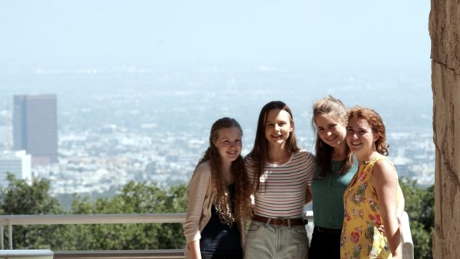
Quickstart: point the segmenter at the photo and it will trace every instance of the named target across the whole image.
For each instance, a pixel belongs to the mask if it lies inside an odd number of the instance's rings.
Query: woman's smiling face
[[[224,128],[220,129],[218,133],[218,138],[214,142],[214,144],[218,150],[221,158],[224,161],[232,162],[240,155],[242,147],[242,135],[240,130],[236,127],[229,128]]]
[[[374,151],[374,146],[377,139],[370,126],[366,120],[361,118],[354,116],[349,119],[348,124],[346,128],[347,130],[346,141],[351,151],[357,154],[366,154]]]
[[[268,112],[267,117],[265,123],[265,136],[269,143],[275,144],[276,143],[281,144],[285,144],[286,140],[289,138],[290,134],[293,130],[293,126],[291,123],[291,116],[287,111],[279,109],[273,109]]]
[[[315,124],[317,129],[317,133],[323,142],[332,147],[336,147],[340,145],[345,143],[345,140],[347,131],[345,126],[337,119],[332,116],[332,112],[328,114],[320,114],[315,117]]]

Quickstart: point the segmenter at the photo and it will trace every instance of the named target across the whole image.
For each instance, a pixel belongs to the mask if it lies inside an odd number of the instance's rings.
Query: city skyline
[[[414,70],[351,72],[324,75],[313,71],[284,70],[270,71],[252,68],[248,70],[226,68],[218,71],[195,68],[188,70],[158,70],[140,66],[135,68],[120,69],[116,72],[100,69],[95,73],[82,73],[75,71],[58,74],[52,70],[43,70],[39,73],[11,74],[11,78],[26,78],[32,82],[45,86],[48,92],[58,91],[59,131],[59,144],[60,160],[58,165],[33,169],[35,176],[51,179],[55,193],[104,191],[111,190],[129,181],[155,181],[161,184],[173,184],[187,181],[208,142],[209,128],[213,121],[224,116],[235,117],[244,128],[242,155],[247,154],[253,143],[258,113],[263,104],[275,98],[286,102],[293,110],[296,132],[301,147],[313,152],[314,136],[311,124],[311,106],[315,100],[330,94],[343,100],[348,107],[358,104],[375,108],[381,115],[386,125],[391,158],[403,178],[416,179],[423,185],[428,185],[434,181],[434,148],[432,140],[432,108],[429,76],[422,71]],[[71,90],[58,88],[65,83],[73,84]]]
[[[258,111],[269,100],[282,100],[292,107],[299,138],[306,149],[312,149],[311,106],[315,100],[330,94],[342,100],[347,106],[360,105],[374,108],[381,114],[394,141],[391,145],[393,154],[415,154],[417,162],[420,157],[431,160],[432,109],[430,43],[427,26],[430,2],[417,0],[381,2],[357,1],[352,2],[294,1],[283,2],[263,1],[220,3],[209,0],[190,2],[176,0],[164,2],[141,1],[53,1],[49,0],[21,1],[0,1],[0,23],[5,24],[0,31],[0,138],[7,139],[13,95],[55,94],[58,98],[57,115],[60,151],[68,164],[63,172],[56,169],[40,172],[44,176],[60,179],[80,171],[78,184],[94,185],[84,181],[99,172],[106,186],[117,181],[111,174],[119,174],[127,178],[146,179],[138,166],[147,166],[151,171],[189,173],[206,142],[210,124],[216,119],[225,116],[235,117],[244,128],[244,152],[251,148]],[[429,171],[432,165],[420,163],[421,171]],[[63,189],[75,184],[64,180]],[[399,168],[410,171],[415,169],[407,168],[407,161]],[[413,146],[404,146],[405,141]],[[115,165],[110,162],[119,159]]]
[[[164,92],[161,99],[174,97],[174,92],[185,94],[200,89],[212,106],[223,104],[230,108],[240,101],[238,95],[227,103],[212,99],[212,92],[224,90],[245,93],[262,89],[280,91],[269,95],[261,93],[258,98],[259,106],[270,100],[280,99],[291,105],[296,113],[304,113],[315,100],[331,93],[349,106],[358,104],[369,106],[383,112],[389,109],[393,100],[401,106],[402,116],[410,118],[416,111],[414,107],[420,107],[424,116],[431,117],[431,109],[425,107],[431,105],[430,68],[430,42],[427,27],[430,5],[429,1],[412,0],[401,2],[394,0],[380,3],[361,0],[350,3],[315,1],[268,2],[264,1],[221,3],[206,0],[190,3],[178,0],[159,2],[142,0],[134,2],[121,0],[113,1],[8,1],[0,1],[0,23],[9,25],[0,28],[0,91],[1,110],[8,109],[10,94],[42,94],[53,93],[60,96],[59,112],[70,112],[77,109],[90,109],[95,113],[102,112],[94,103],[108,92],[133,95],[139,95],[139,101],[146,102],[142,95],[153,91]],[[366,96],[363,92],[373,91],[373,87],[395,92],[386,105],[380,96]],[[170,109],[180,109],[181,103],[168,99],[164,105]],[[405,75],[413,82],[415,77],[420,77],[416,85],[405,81]],[[304,94],[304,100],[300,101],[291,96]],[[137,110],[137,103],[125,103]],[[405,103],[399,98],[409,98]],[[81,98],[80,104],[74,101]]]

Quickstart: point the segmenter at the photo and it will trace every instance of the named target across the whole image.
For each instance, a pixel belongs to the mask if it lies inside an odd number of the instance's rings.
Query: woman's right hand
[[[201,257],[201,253],[200,249],[199,240],[194,240],[196,241],[193,241],[188,244],[188,248],[190,252],[191,258],[194,259],[202,259]]]

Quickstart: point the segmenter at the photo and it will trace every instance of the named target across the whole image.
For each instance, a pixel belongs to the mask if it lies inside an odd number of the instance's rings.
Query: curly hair
[[[231,163],[231,173],[234,179],[235,189],[235,195],[234,200],[230,201],[228,191],[227,182],[221,170],[221,158],[218,150],[214,143],[219,137],[220,130],[228,128],[237,128],[243,136],[242,129],[238,122],[232,118],[225,117],[220,119],[219,119],[212,125],[209,140],[209,146],[204,155],[199,161],[197,166],[204,162],[209,160],[211,169],[211,182],[213,191],[215,194],[214,205],[219,214],[220,219],[224,223],[231,224],[236,221],[245,224],[246,220],[252,216],[252,205],[251,201],[252,189],[250,181],[246,172],[243,159],[241,154]],[[232,207],[232,203],[233,201],[233,210]]]
[[[268,141],[265,136],[265,123],[268,117],[268,113],[272,110],[277,109],[286,111],[290,116],[290,122],[293,128],[294,126],[293,116],[291,110],[288,105],[281,101],[272,101],[263,106],[260,112],[258,120],[255,139],[253,148],[247,156],[251,158],[255,163],[255,173],[253,186],[255,186],[255,190],[258,191],[260,187],[260,178],[264,172],[265,164],[268,158]],[[297,143],[295,131],[293,129],[286,141],[286,148],[290,153],[298,152],[300,148]]]
[[[326,97],[318,100],[314,103],[313,108],[312,125],[313,131],[316,136],[315,148],[316,154],[316,158],[318,163],[322,168],[320,173],[318,177],[320,179],[324,178],[331,170],[331,165],[333,148],[327,144],[319,137],[316,126],[315,120],[317,116],[322,115],[327,115],[334,118],[341,123],[346,126],[348,119],[347,109],[345,105],[340,100],[329,95]],[[352,167],[353,161],[353,154],[350,150],[349,146],[345,144],[346,159],[342,163],[340,167],[339,175],[345,174]]]
[[[386,144],[386,139],[385,126],[381,117],[375,110],[368,108],[358,106],[354,106],[348,113],[349,120],[354,117],[360,118],[366,120],[372,130],[373,133],[378,135],[379,137],[374,144],[376,151],[382,155],[389,156],[389,150],[388,152],[389,145]]]

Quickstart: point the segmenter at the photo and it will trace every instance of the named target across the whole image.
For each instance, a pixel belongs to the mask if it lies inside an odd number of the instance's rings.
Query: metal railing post
[[[1,231],[0,236],[1,245],[0,246],[1,250],[4,250],[4,230],[3,225],[0,225],[0,233]]]
[[[9,223],[8,227],[9,229],[9,249],[12,250],[13,248],[13,243],[12,232],[12,228],[13,228],[12,224]]]

